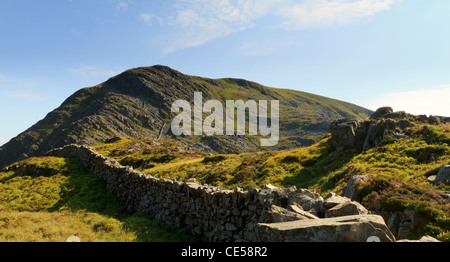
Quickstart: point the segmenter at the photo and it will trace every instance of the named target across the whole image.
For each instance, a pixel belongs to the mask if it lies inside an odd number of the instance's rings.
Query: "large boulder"
[[[342,151],[351,153],[360,150],[369,149],[377,145],[383,141],[389,129],[395,129],[394,120],[379,119],[375,120],[363,121],[353,118],[344,118],[332,122],[330,126],[331,136],[331,145],[338,151]],[[393,124],[388,126],[388,122]]]
[[[429,124],[434,125],[439,125],[441,121],[440,117],[436,116],[430,116],[429,119]]]
[[[378,109],[371,115],[370,119],[375,119],[379,117],[383,117],[384,115],[394,113],[393,109],[390,107],[382,107]]]
[[[331,192],[325,197],[324,202],[324,209],[328,210],[338,205],[344,203],[352,201],[349,198],[340,196],[335,193]]]
[[[282,223],[271,223],[273,224],[261,223],[257,224],[256,229],[257,238],[259,242],[367,242],[370,237],[380,239],[381,242],[394,242],[395,238],[387,227],[382,217],[377,215],[358,215],[352,216],[321,219],[301,220]]]
[[[369,212],[366,208],[357,202],[353,201],[349,202],[342,203],[332,208],[325,211],[325,217],[327,218],[345,216],[357,215],[364,214],[368,214]]]
[[[428,178],[428,182],[435,185],[444,184],[446,184],[450,182],[450,165],[447,165],[442,167],[436,176],[432,176]]]
[[[290,221],[301,220],[309,219],[313,219],[312,217],[302,213],[290,211],[278,206],[272,205],[270,210],[265,214],[265,221],[269,223],[278,223]]]
[[[343,118],[332,122],[330,126],[330,130],[332,135],[332,144],[334,147],[355,148],[357,141],[357,130],[361,127],[362,121],[355,118]]]
[[[309,212],[303,210],[300,206],[294,204],[289,206],[289,210],[293,212],[297,213],[303,216],[308,218],[309,219],[318,219],[320,218],[315,215],[314,215]]]

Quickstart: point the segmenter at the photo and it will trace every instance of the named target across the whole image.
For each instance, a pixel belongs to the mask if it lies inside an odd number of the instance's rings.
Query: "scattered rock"
[[[447,201],[450,201],[450,192],[448,191],[442,191],[444,195],[445,194],[447,197]]]
[[[425,236],[423,237],[419,240],[399,240],[395,242],[442,242],[430,236]]]
[[[353,201],[360,201],[357,196],[356,193],[356,186],[360,183],[369,178],[368,176],[364,175],[358,175],[351,177],[347,184],[347,185],[343,190],[343,197],[346,197]]]
[[[277,187],[270,184],[268,184],[263,187],[265,189],[277,191],[280,191],[281,189]]]
[[[375,119],[379,117],[381,117],[387,114],[393,113],[394,112],[392,108],[390,107],[382,107],[378,109],[371,115],[370,119]]]
[[[381,116],[384,118],[399,119],[404,119],[408,117],[407,113],[404,111],[399,111],[397,112],[387,113]],[[392,108],[391,109],[392,111]]]
[[[323,212],[324,200],[321,196],[314,192],[309,191],[305,189],[301,189],[295,192],[297,193],[289,198],[288,203],[288,205],[295,205],[305,211],[306,211],[314,216],[320,216]]]
[[[105,142],[107,144],[115,143],[122,140],[121,139],[120,137],[111,137],[113,138],[106,139]]]
[[[399,226],[402,218],[402,212],[392,212],[388,218],[386,222],[387,225],[389,229],[394,235],[397,239],[398,237]]]
[[[405,139],[410,137],[405,134],[406,133],[395,131],[390,135],[394,138],[397,139]]]
[[[435,116],[431,116],[428,118],[429,124],[434,125],[439,125],[441,121],[440,118],[441,117]]]
[[[310,219],[318,219],[320,218],[308,212],[303,210],[302,208],[297,205],[294,204],[289,206],[289,210],[299,214]]]
[[[352,200],[348,198],[340,196],[335,193],[329,193],[325,199],[324,200],[324,209],[326,209],[327,210],[336,206],[343,203],[349,202]]]
[[[291,221],[299,220],[312,219],[311,216],[306,216],[299,213],[290,211],[278,206],[273,205],[270,210],[266,215],[265,221],[268,223],[275,223]]]
[[[430,183],[436,185],[442,184],[446,184],[450,182],[450,165],[447,165],[442,167],[436,176],[431,176],[426,180]]]
[[[419,213],[417,213],[413,210],[407,209],[401,213],[400,222],[398,228],[397,240],[398,239],[408,239],[412,233],[416,233],[418,229],[419,230],[425,227],[425,226],[429,220]]]
[[[332,208],[325,211],[325,218],[338,217],[345,216],[360,215],[364,215],[369,213],[367,209],[357,202],[353,201],[349,202],[342,203]]]
[[[362,121],[355,118],[345,118],[334,121],[330,126],[330,128],[332,135],[332,144],[335,148],[341,146],[345,148],[350,148],[355,147],[357,142],[356,138],[357,130],[361,127]]]

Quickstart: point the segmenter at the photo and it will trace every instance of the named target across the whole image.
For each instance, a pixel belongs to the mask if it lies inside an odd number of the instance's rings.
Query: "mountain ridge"
[[[200,136],[201,137],[175,137],[170,132],[168,124],[174,115],[170,110],[173,102],[179,99],[193,101],[194,92],[202,92],[204,100],[216,99],[220,101],[229,100],[280,100],[280,127],[281,137],[279,146],[273,149],[285,149],[311,145],[319,140],[327,133],[330,122],[341,117],[356,117],[362,119],[368,118],[372,111],[353,104],[300,91],[267,87],[252,81],[236,78],[211,79],[203,77],[186,75],[167,66],[157,65],[149,67],[140,67],[128,70],[98,85],[81,89],[70,96],[57,108],[49,113],[41,120],[11,140],[0,148],[0,167],[29,157],[41,155],[53,148],[73,143],[93,145],[115,136],[126,137],[150,137],[175,139],[203,150],[221,153],[234,153],[267,150],[258,145],[258,137]]]

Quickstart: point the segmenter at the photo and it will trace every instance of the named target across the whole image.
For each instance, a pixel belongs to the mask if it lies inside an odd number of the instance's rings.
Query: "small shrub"
[[[283,163],[288,164],[300,162],[300,160],[298,156],[289,155],[285,157],[279,162]]]
[[[375,211],[380,211],[382,207],[380,201],[380,194],[375,191],[373,191],[367,195],[362,201],[362,202],[367,209]]]
[[[407,200],[404,199],[400,197],[394,196],[391,197],[385,196],[385,198],[382,202],[382,206],[385,211],[389,212],[404,211],[407,207]]]
[[[131,157],[126,157],[119,162],[122,165],[127,166],[131,166],[135,169],[139,168],[144,165],[145,162],[144,159],[138,159]]]
[[[387,145],[392,144],[396,142],[396,139],[391,136],[386,136],[380,145],[382,147]]]
[[[431,162],[436,159],[436,158],[445,154],[448,153],[448,149],[447,145],[439,145],[435,146],[428,146],[415,149],[406,150],[406,154],[407,156],[415,158],[419,163],[427,163]]]
[[[221,155],[216,155],[218,156],[212,156],[206,157],[203,159],[201,163],[205,164],[212,163],[218,163],[223,161],[227,159],[226,157]]]
[[[93,224],[93,230],[96,232],[102,232],[100,231],[109,232],[118,231],[121,227],[121,223],[114,219],[107,219],[103,220],[103,219],[100,221],[98,221]]]
[[[163,164],[164,163],[168,163],[172,161],[176,158],[174,155],[169,154],[165,154],[161,156],[154,156],[150,158],[151,161],[155,163],[159,163]]]

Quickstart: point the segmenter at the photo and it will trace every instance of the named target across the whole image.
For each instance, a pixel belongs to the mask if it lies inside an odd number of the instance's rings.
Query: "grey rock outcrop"
[[[398,112],[393,112],[392,108],[387,107],[378,109],[371,117],[370,120],[363,121],[355,118],[342,118],[331,123],[330,130],[332,135],[331,144],[336,150],[335,152],[342,152],[351,153],[369,149],[378,145],[383,142],[387,135],[397,139],[408,138],[402,131],[409,127],[414,126],[413,121],[414,117],[402,111]]]
[[[393,113],[395,111],[390,107],[382,107],[378,109],[371,115],[370,119],[375,119],[379,117],[383,117],[384,115]]]
[[[357,132],[360,128],[363,122],[355,118],[344,118],[335,121],[330,125],[330,129],[332,134],[332,146],[336,147],[349,148],[354,148],[357,143]]]
[[[437,125],[441,123],[441,121],[440,117],[436,116],[430,116],[428,120],[429,122],[429,124],[433,125]]]
[[[395,238],[386,226],[382,217],[377,215],[357,215],[355,216],[349,216],[324,219],[301,220],[282,223],[274,223],[270,224],[264,223],[259,223],[256,227],[256,231],[257,239],[262,242],[284,242],[288,241],[297,242],[366,242],[371,237],[377,237],[383,242],[394,242]]]

